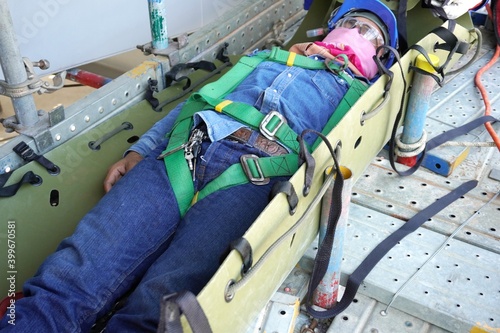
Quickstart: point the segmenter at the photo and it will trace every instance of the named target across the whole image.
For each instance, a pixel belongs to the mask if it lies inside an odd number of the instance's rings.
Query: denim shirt
[[[321,131],[346,92],[349,85],[341,78],[326,70],[311,70],[298,67],[291,67],[271,61],[264,61],[229,94],[225,98],[234,101],[243,102],[254,106],[264,114],[274,110],[282,114],[291,128],[299,135],[304,129],[312,129]],[[132,146],[128,151],[135,151],[144,156],[160,144],[165,142],[165,135],[170,131],[183,104],[176,107],[165,117],[159,121]],[[205,110],[197,113],[194,119],[195,123],[202,120],[206,122],[209,136],[212,141],[217,141],[224,138],[244,125],[229,117],[214,111]],[[312,144],[317,137],[309,133],[305,138],[307,143]]]

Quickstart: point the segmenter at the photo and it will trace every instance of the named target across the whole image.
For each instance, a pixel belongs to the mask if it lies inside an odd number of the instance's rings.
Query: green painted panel
[[[43,183],[39,186],[23,185],[15,197],[0,199],[0,268],[0,299],[7,295],[11,287],[6,278],[12,274],[8,271],[15,271],[15,288],[20,291],[25,280],[33,275],[44,259],[55,250],[60,241],[72,233],[81,217],[93,207],[104,194],[102,182],[110,165],[122,158],[123,152],[157,121],[165,116],[183,97],[166,105],[161,112],[155,112],[146,101],[142,101],[86,132],[47,153],[45,157],[60,167],[61,171],[57,176],[51,176],[39,164],[32,162],[16,170],[7,184],[18,181],[26,171],[32,171],[42,177]],[[133,129],[120,132],[102,144],[100,150],[89,149],[89,142],[95,141],[121,125],[125,121],[132,123]],[[161,92],[156,96],[161,100],[170,100],[184,93],[182,87],[186,82],[181,82]],[[8,246],[9,226],[15,229],[15,265],[8,270]],[[194,85],[206,76],[206,72],[198,71],[190,75]],[[220,75],[216,75],[207,82],[217,79]]]

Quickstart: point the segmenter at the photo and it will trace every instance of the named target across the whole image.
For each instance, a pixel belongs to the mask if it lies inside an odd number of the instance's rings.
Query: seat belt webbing
[[[9,173],[0,174],[0,197],[10,197],[14,196],[23,184],[28,183],[35,185],[42,183],[41,177],[35,174],[31,171],[26,172],[18,182],[14,184],[7,186],[3,187],[6,184],[13,172],[13,171],[7,172]]]
[[[472,180],[463,184],[451,192],[437,200],[423,210],[418,213],[405,223],[397,230],[376,246],[348,278],[345,291],[341,301],[332,308],[324,311],[320,311],[313,309],[309,301],[312,297],[313,292],[326,271],[329,260],[318,261],[322,264],[314,265],[307,296],[307,311],[314,317],[320,319],[331,318],[341,313],[350,305],[354,298],[360,285],[366,277],[381,259],[402,239],[417,229],[430,218],[462,196],[477,186],[478,181]],[[318,253],[318,255],[323,245],[322,243]]]
[[[272,113],[265,115],[249,104],[220,99],[213,99],[207,96],[204,96],[196,92],[192,97],[196,100],[205,100],[208,106],[203,109],[214,109],[219,112],[225,114],[254,129],[259,129],[265,119],[270,119],[268,126],[264,126],[271,131],[276,130],[275,137],[287,147],[296,153],[298,153],[299,149],[297,138],[297,134],[285,123],[274,117]]]
[[[299,166],[298,163],[299,159],[297,154],[288,154],[286,155],[267,157],[262,157],[255,160],[255,163],[258,163],[261,173],[255,171],[251,171],[254,177],[261,177],[265,178],[281,176],[289,176],[296,172]],[[247,176],[241,163],[230,166],[218,177],[209,183],[200,191],[196,195],[193,204],[219,189],[223,189],[238,185],[244,184],[249,181]]]

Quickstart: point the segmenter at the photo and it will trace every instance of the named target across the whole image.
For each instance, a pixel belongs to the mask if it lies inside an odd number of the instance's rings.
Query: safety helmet
[[[342,5],[332,12],[331,16],[328,22],[328,27],[330,31],[333,30],[338,23],[345,24],[346,18],[351,17],[364,17],[376,24],[382,33],[385,44],[397,49],[398,43],[397,21],[392,11],[384,4],[377,0],[344,0]],[[390,67],[394,60],[394,55],[389,51],[382,59],[386,67]]]

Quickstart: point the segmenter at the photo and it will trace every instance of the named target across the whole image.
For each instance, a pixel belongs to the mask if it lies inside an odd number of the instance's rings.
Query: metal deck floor
[[[443,147],[432,151],[430,169],[422,168],[410,177],[400,177],[392,170],[384,150],[368,167],[353,188],[342,268],[344,284],[347,277],[376,245],[416,213],[464,182],[475,179],[480,183],[476,188],[441,212],[391,250],[367,277],[358,292],[355,303],[330,323],[317,328],[315,332],[399,332],[500,332],[500,197],[495,195],[500,191],[500,154],[496,148],[481,148]],[[446,85],[433,93],[426,123],[428,139],[476,118],[484,113],[484,103],[474,83],[474,75],[493,55],[490,36],[486,36],[480,58],[471,66],[451,79]],[[295,325],[289,327],[290,321],[277,319],[298,312],[293,298],[303,296],[317,244],[312,244],[311,248],[278,291],[268,307],[267,317],[255,332],[285,332],[291,329],[298,333],[309,319],[303,312],[298,314]],[[497,63],[483,75],[482,81],[490,98],[493,116],[500,119],[499,94],[500,63]],[[455,141],[491,141],[483,126]],[[448,176],[436,167],[436,159],[452,167]],[[293,297],[286,299],[285,286],[293,286]],[[461,154],[468,156],[461,164],[454,163]],[[398,296],[387,311],[387,305],[397,292]],[[500,123],[495,123],[493,128],[500,133]],[[451,240],[447,237],[459,229]],[[411,278],[403,290],[398,290]]]

